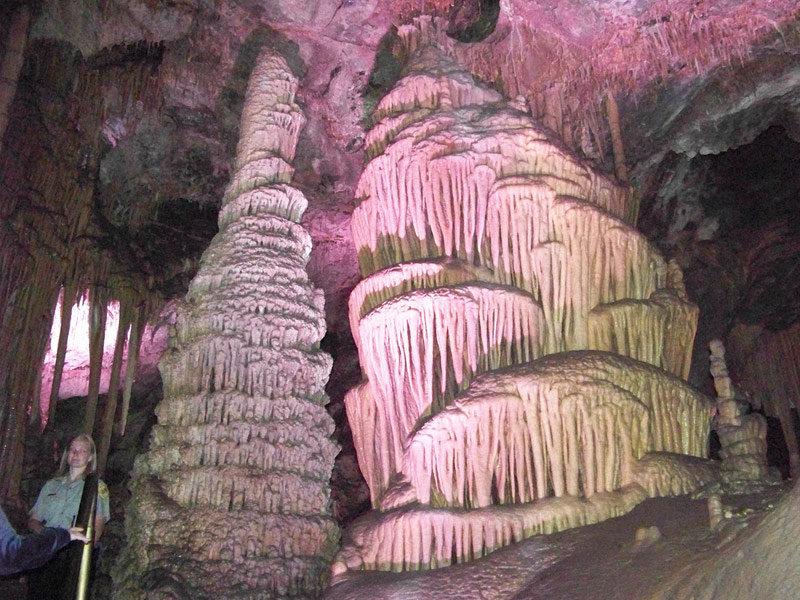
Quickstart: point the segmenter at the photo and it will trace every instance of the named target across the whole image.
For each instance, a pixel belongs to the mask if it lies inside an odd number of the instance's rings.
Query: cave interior
[[[213,317],[221,303],[204,306],[204,283],[240,225],[255,212],[231,216],[246,174],[248,125],[249,82],[265,54],[280,57],[279,81],[295,81],[297,90],[274,92],[285,136],[262,153],[283,161],[264,180],[302,208],[270,213],[298,249],[290,269],[307,272],[300,312],[314,369],[331,373],[307,388],[287,387],[274,407],[317,433],[280,433],[304,442],[314,437],[312,457],[280,460],[303,460],[304,478],[320,479],[321,501],[319,530],[299,525],[297,536],[319,539],[321,562],[310,576],[296,546],[259,568],[248,562],[256,550],[209,550],[244,572],[298,571],[294,584],[276,583],[268,596],[248,596],[246,577],[220,589],[191,583],[217,577],[213,567],[191,564],[173,597],[248,597],[409,598],[450,596],[460,598],[791,598],[800,574],[792,559],[794,517],[774,536],[769,516],[784,506],[800,513],[800,492],[791,485],[800,470],[800,10],[792,0],[509,0],[277,1],[8,0],[0,6],[0,348],[0,500],[19,526],[67,442],[81,430],[95,433],[113,508],[94,596],[130,598],[138,555],[126,548],[138,532],[126,507],[159,471],[133,464],[139,454],[155,456],[172,424],[188,418],[174,406],[190,393],[180,387],[180,357],[158,362],[192,340],[191,314]],[[377,270],[424,260],[425,254],[364,259],[365,237],[350,220],[370,198],[369,173],[412,119],[435,119],[445,105],[404,105],[408,121],[388,122],[401,111],[386,101],[416,75],[437,70],[438,81],[458,81],[471,99],[455,98],[453,111],[503,103],[535,124],[547,143],[636,204],[632,225],[660,257],[681,270],[687,302],[699,308],[683,373],[673,372],[690,395],[720,397],[709,369],[709,344],[722,340],[736,400],[763,418],[772,485],[724,496],[724,523],[709,532],[706,501],[684,495],[646,500],[627,522],[610,521],[512,544],[471,562],[405,575],[375,565],[360,573],[328,571],[340,544],[369,528],[369,510],[402,510],[402,486],[387,474],[363,472],[359,431],[345,398],[381,366],[369,366],[369,316],[348,314],[351,292]],[[411,26],[428,33],[447,62],[433,66],[415,54]],[[221,394],[226,385],[218,368],[191,393]],[[396,448],[410,453],[424,428],[414,419]],[[257,303],[283,294],[268,288],[239,294],[235,303]],[[477,131],[493,109],[482,107],[457,130]],[[718,462],[721,439],[711,430],[703,451]],[[11,598],[24,595],[24,578],[0,582]],[[239,429],[222,430],[214,443],[234,445]],[[171,518],[219,519],[181,507]],[[537,355],[588,348],[567,341]],[[284,397],[313,398],[315,407],[295,408]],[[391,477],[419,475],[399,459]],[[702,574],[715,572],[728,583],[704,584]],[[396,128],[384,142],[375,142],[383,126]],[[670,580],[689,564],[697,572]],[[131,514],[147,514],[144,500]],[[274,509],[281,515],[310,508]],[[443,405],[460,392],[447,389]]]

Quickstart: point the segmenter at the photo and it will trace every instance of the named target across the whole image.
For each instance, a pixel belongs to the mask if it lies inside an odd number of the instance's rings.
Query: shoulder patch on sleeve
[[[100,482],[98,486],[98,496],[103,499],[105,499],[109,498],[109,492],[108,488],[105,483],[101,482]]]

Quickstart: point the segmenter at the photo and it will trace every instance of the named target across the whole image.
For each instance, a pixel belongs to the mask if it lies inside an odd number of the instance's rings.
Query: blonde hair
[[[96,472],[97,466],[97,457],[96,446],[91,436],[84,433],[72,438],[62,454],[57,476],[62,477],[69,475],[69,467],[67,457],[69,449],[74,442],[79,441],[88,445],[90,457],[82,476],[83,478],[87,474]]]

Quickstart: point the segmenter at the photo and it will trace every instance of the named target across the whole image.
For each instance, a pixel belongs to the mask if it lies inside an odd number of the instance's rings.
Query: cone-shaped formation
[[[704,459],[712,404],[678,378],[687,376],[698,309],[687,302],[679,269],[667,263],[633,226],[638,208],[631,190],[602,175],[553,140],[531,118],[476,83],[433,46],[415,48],[421,39],[408,30],[406,75],[379,104],[367,143],[369,160],[360,179],[352,226],[364,279],[350,295],[350,318],[366,380],[345,398],[358,456],[376,510],[354,526],[333,570],[429,568],[467,560],[524,537],[608,518],[628,510],[649,495],[687,493],[715,475]]]
[[[219,219],[220,231],[202,258],[200,271],[192,283],[171,340],[172,346],[161,362],[165,398],[157,409],[159,422],[154,429],[149,452],[137,459],[127,520],[128,544],[115,573],[120,597],[140,597],[143,587],[179,585],[196,598],[313,598],[326,586],[329,564],[338,540],[338,530],[329,510],[329,480],[337,448],[330,438],[334,424],[324,408],[324,389],[332,359],[318,348],[325,331],[323,294],[310,284],[305,267],[311,246],[309,234],[297,223],[307,205],[302,193],[288,185],[297,138],[305,120],[293,99],[297,84],[283,59],[263,52],[253,70],[244,105],[235,174],[226,193]]]
[[[752,482],[763,482],[769,480],[769,469],[767,461],[767,426],[766,419],[758,413],[750,413],[746,401],[737,400],[725,358],[725,348],[720,340],[715,339],[710,342],[710,372],[713,378],[717,395],[717,414],[715,426],[720,442],[721,474],[723,482],[733,487]]]

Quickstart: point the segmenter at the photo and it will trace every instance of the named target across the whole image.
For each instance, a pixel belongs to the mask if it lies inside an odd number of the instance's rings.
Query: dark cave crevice
[[[646,192],[639,227],[668,257],[675,258],[682,266],[690,299],[702,308],[695,346],[691,381],[703,390],[708,389],[707,344],[714,337],[724,338],[736,323],[759,324],[775,331],[787,328],[800,319],[800,161],[800,146],[779,122],[768,127],[750,143],[718,154],[689,156],[673,153],[667,154]]]
[[[494,32],[500,13],[500,0],[466,0],[462,2],[453,2],[448,15],[448,24],[447,35],[460,42],[473,43],[482,41]]]

